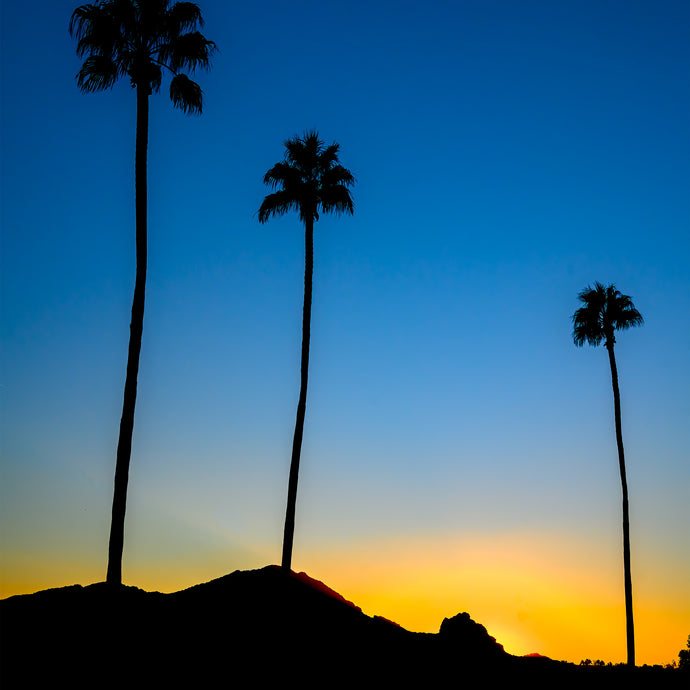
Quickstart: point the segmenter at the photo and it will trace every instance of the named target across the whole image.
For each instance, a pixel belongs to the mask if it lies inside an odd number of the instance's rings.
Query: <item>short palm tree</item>
[[[339,146],[336,142],[326,147],[316,131],[307,131],[303,137],[296,136],[284,142],[285,150],[284,160],[273,166],[264,176],[264,183],[276,191],[266,196],[259,210],[259,223],[265,223],[271,216],[281,216],[290,211],[297,211],[305,227],[305,268],[301,363],[301,382],[292,451],[288,488],[288,495],[282,557],[282,570],[288,573],[291,568],[298,476],[305,416],[308,375],[313,269],[313,240],[314,222],[319,219],[319,213],[353,214],[354,206],[349,188],[355,183],[352,173],[341,165],[338,158]]]
[[[109,584],[120,585],[122,581],[122,559],[126,502],[143,323],[147,262],[147,160],[149,96],[159,91],[164,68],[172,74],[169,92],[173,105],[186,113],[200,114],[202,110],[202,94],[200,86],[182,72],[208,67],[215,45],[195,29],[204,25],[200,9],[192,2],[179,2],[172,4],[167,0],[104,0],[78,7],[72,14],[69,27],[70,33],[77,41],[77,54],[85,59],[76,77],[78,86],[85,93],[109,89],[122,77],[128,77],[132,87],[136,89],[135,200],[136,246],[136,271],[123,406],[117,451],[107,575],[106,580]]]
[[[620,399],[617,369],[614,353],[615,331],[643,325],[643,318],[634,306],[630,297],[622,294],[613,285],[605,286],[597,282],[591,287],[587,287],[579,293],[578,298],[583,304],[573,315],[573,337],[575,345],[582,346],[585,342],[597,347],[602,341],[608,352],[611,371],[614,402],[615,425],[623,500],[623,544],[628,666],[635,666],[635,656],[629,526],[629,506],[621,422]]]

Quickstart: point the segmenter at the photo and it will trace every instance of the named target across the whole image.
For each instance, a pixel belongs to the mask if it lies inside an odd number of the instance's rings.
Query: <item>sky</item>
[[[621,502],[609,364],[605,349],[573,346],[571,320],[580,290],[598,280],[631,296],[646,324],[618,335],[616,345],[631,512],[632,574],[638,663],[670,663],[685,646],[690,626],[690,6],[685,0],[521,0],[294,2],[201,0],[206,36],[218,45],[211,71],[196,76],[204,91],[204,113],[192,118],[173,108],[164,87],[150,102],[148,283],[123,558],[124,583],[165,592],[280,561],[289,462],[298,393],[305,236],[296,214],[258,224],[264,173],[283,156],[283,141],[312,128],[341,146],[339,159],[355,176],[353,217],[321,217],[316,226],[310,374],[292,567],[321,580],[372,615],[382,615],[414,631],[437,632],[442,619],[466,610],[513,654],[542,653],[555,659],[625,661]],[[115,454],[122,401],[134,273],[134,93],[126,81],[103,93],[82,95],[75,84],[80,63],[67,29],[73,1],[1,4],[1,144],[0,597],[105,579]]]

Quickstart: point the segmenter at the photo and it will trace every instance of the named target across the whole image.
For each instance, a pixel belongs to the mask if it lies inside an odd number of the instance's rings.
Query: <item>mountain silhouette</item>
[[[421,687],[488,678],[505,681],[523,676],[578,674],[591,670],[547,659],[511,657],[486,629],[465,613],[443,620],[438,634],[411,632],[381,617],[369,615],[321,582],[303,573],[286,573],[278,566],[238,572],[174,593],[147,592],[131,586],[112,587],[103,582],[83,587],[76,585],[0,600],[0,631],[3,689],[59,686],[101,688],[203,688],[244,684],[262,688],[294,678],[302,687]],[[588,682],[596,677],[590,672]]]

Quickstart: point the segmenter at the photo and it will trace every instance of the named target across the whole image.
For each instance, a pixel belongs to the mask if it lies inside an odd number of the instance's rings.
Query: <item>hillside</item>
[[[438,634],[412,633],[385,619],[367,615],[324,584],[301,573],[285,577],[275,565],[258,570],[239,571],[170,595],[127,587],[114,590],[101,583],[84,587],[77,585],[9,598],[0,602],[3,689],[59,686],[66,683],[69,687],[180,688],[228,687],[248,682],[254,687],[264,687],[292,678],[305,687],[428,687],[435,684],[461,686],[487,676],[501,681],[523,676],[580,676],[586,673],[589,685],[603,674],[542,658],[517,658],[506,653],[484,628],[465,613],[444,620]]]

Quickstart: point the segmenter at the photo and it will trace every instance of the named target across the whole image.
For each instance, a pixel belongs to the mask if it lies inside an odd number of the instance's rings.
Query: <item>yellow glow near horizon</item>
[[[586,658],[615,662],[625,661],[625,618],[622,587],[622,568],[615,549],[610,553],[600,545],[585,543],[566,545],[559,536],[524,534],[460,535],[397,538],[297,550],[292,566],[320,580],[360,607],[366,614],[383,616],[414,632],[437,632],[443,619],[465,611],[510,653],[520,655],[535,653],[575,663]],[[690,632],[690,598],[683,577],[659,577],[663,564],[637,568],[634,586],[637,664],[664,664],[676,659]],[[130,556],[125,569],[125,583],[151,591],[172,592],[225,575],[237,568],[249,570],[270,564],[269,548],[257,549],[253,552],[216,552],[212,558],[183,559],[168,557],[153,561]],[[3,597],[79,582],[74,573],[80,573],[81,585],[103,580],[106,560],[96,569],[91,561],[69,562],[53,555],[43,559],[29,555],[4,565],[0,585]]]
[[[305,569],[361,607],[368,615],[382,615],[415,632],[437,632],[443,619],[465,611],[512,654],[540,653],[555,659],[577,662],[586,658],[620,662],[626,659],[622,572],[618,578],[617,554],[602,554],[600,548],[589,547],[590,562],[581,561],[583,550],[565,547],[559,539],[535,535],[501,535],[483,538],[459,536],[442,540],[420,539],[352,546],[348,552],[336,554],[314,554],[305,559]],[[690,603],[684,590],[651,594],[640,586],[635,594],[636,647],[638,664],[665,664],[676,658],[690,631]]]
[[[105,580],[105,568],[95,568],[93,563],[72,560],[68,561],[57,558],[52,559],[47,556],[22,555],[12,554],[11,558],[3,553],[0,574],[0,599],[75,584],[88,584]],[[75,572],[80,573],[82,579],[81,583],[75,580]]]

